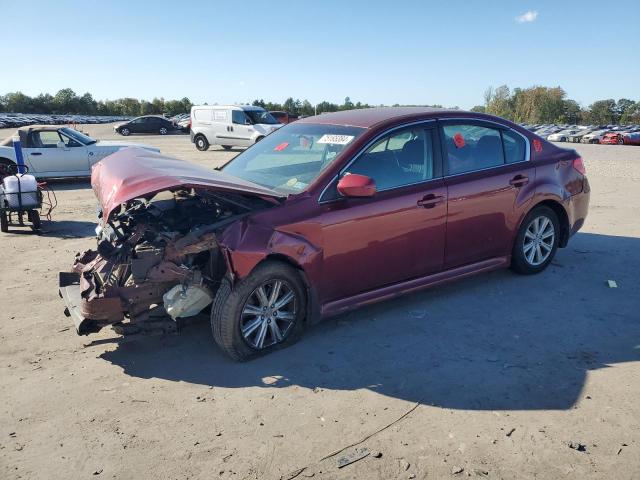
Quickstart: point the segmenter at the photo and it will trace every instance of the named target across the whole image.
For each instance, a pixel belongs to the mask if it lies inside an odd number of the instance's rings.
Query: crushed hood
[[[121,204],[138,197],[143,197],[175,187],[200,188],[223,191],[253,194],[259,197],[277,199],[286,196],[267,188],[221,172],[136,147],[128,147],[104,158],[93,166],[91,180],[92,187],[103,211],[103,218],[108,218],[113,210]]]

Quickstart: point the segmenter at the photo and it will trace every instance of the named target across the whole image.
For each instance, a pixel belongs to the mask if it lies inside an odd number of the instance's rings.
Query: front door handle
[[[529,180],[527,176],[518,174],[520,175],[517,175],[509,181],[509,184],[515,187],[521,187],[529,183]]]
[[[444,197],[433,194],[428,194],[416,203],[417,205],[425,208],[432,208],[444,202]]]
[[[35,156],[39,156],[42,155],[42,152],[32,152],[31,155]]]

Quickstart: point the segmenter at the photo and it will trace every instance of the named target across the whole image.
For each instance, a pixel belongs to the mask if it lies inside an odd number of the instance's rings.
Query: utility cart
[[[23,173],[18,173],[16,167],[12,165],[8,166],[0,165],[4,170],[0,171],[0,231],[7,233],[10,226],[18,227],[30,226],[35,233],[41,229],[41,223],[39,211],[42,207],[43,197],[42,192],[34,176]],[[29,167],[21,166],[20,168],[26,171]]]

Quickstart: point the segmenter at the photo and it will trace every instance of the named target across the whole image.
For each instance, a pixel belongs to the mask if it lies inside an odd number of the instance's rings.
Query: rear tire
[[[41,227],[41,221],[40,216],[38,211],[34,210],[30,210],[29,212],[28,210],[28,220],[32,223],[31,228],[34,231],[39,231]]]
[[[260,265],[248,276],[239,282],[232,288],[228,279],[223,280],[216,294],[211,311],[211,326],[214,340],[228,356],[237,361],[244,361],[290,345],[299,339],[303,331],[306,312],[306,291],[299,272],[291,266],[281,262],[271,261]],[[274,301],[271,296],[276,289],[275,310],[272,318],[268,312],[258,315],[250,311],[265,311],[258,301],[260,297],[257,292],[261,289],[268,303]],[[278,308],[278,303],[284,302],[290,294],[292,299]],[[269,289],[269,285],[273,286],[278,281],[281,287]],[[264,330],[261,343],[261,329]]]
[[[556,253],[559,243],[561,231],[557,215],[551,208],[544,206],[538,206],[529,212],[523,221],[518,232],[512,251],[512,261],[511,266],[513,270],[521,274],[536,274],[542,272],[552,261]]]
[[[624,138],[620,137],[617,141],[618,145],[624,145]]]
[[[210,147],[209,143],[204,135],[197,135],[194,139],[195,147],[196,145],[197,150],[202,151],[206,151]]]
[[[166,135],[168,133],[168,129],[165,127],[161,127],[159,130],[159,134],[162,135]]]
[[[222,147],[224,150],[228,150],[232,149],[232,146],[226,145],[222,145]]]

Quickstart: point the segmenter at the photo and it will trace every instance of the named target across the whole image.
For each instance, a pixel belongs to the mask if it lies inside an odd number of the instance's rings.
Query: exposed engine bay
[[[221,280],[227,270],[227,264],[215,234],[250,213],[274,205],[260,197],[205,189],[181,187],[157,193],[147,198],[134,198],[110,213],[109,218],[100,218],[100,223],[96,230],[98,241],[97,250],[88,250],[76,256],[72,273],[60,273],[61,294],[67,304],[67,313],[72,316],[79,334],[93,333],[108,325],[114,325],[119,333],[137,332],[144,325],[154,324],[154,316],[175,319],[195,316],[211,303]],[[78,293],[80,298],[70,297]]]

